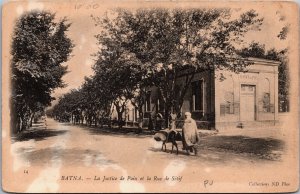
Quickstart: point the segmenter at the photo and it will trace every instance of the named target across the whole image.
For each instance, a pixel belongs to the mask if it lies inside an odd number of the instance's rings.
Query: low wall
[[[277,127],[280,126],[280,122],[278,120],[274,121],[275,120],[271,120],[267,121],[259,121],[241,122],[216,122],[216,126],[215,124],[217,130],[223,130],[237,128],[254,128],[252,129],[258,128],[275,127],[273,126]]]

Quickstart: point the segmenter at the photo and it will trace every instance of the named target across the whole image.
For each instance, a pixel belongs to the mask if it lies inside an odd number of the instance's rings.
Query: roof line
[[[278,61],[265,59],[250,57],[248,58],[246,58],[246,60],[256,63],[264,63],[266,65],[277,66],[281,63]]]

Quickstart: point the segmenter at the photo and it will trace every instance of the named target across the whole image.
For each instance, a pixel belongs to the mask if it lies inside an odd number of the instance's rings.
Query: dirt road
[[[269,164],[279,164],[284,144],[279,140],[271,138],[251,138],[240,135],[236,136],[215,135],[202,137],[198,150],[198,156],[187,156],[182,150],[178,155],[160,151],[161,142],[156,142],[151,135],[138,135],[134,133],[125,134],[115,133],[108,133],[98,129],[59,123],[51,119],[47,119],[47,127],[42,123],[35,129],[15,139],[10,150],[14,158],[12,166],[15,172],[20,172],[24,180],[20,186],[24,192],[61,192],[68,191],[78,192],[82,191],[91,192],[99,191],[104,192],[112,191],[119,192],[157,192],[168,184],[170,191],[176,192],[181,182],[191,183],[191,188],[187,188],[186,192],[198,190],[195,185],[204,190],[209,180],[219,181],[216,177],[212,178],[210,174],[218,171],[222,174],[230,171],[249,167],[249,165],[263,169],[268,169]],[[179,150],[183,146],[179,141]],[[170,150],[171,144],[166,148]]]

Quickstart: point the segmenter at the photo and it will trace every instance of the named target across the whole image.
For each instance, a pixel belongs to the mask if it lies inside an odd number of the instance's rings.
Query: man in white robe
[[[199,137],[195,120],[191,118],[191,114],[190,112],[186,112],[185,115],[185,119],[182,131],[183,136],[182,140],[183,142],[183,147],[187,152],[189,155],[189,151],[194,151],[195,155],[197,154],[197,149],[196,151],[195,144],[197,144],[199,141]]]

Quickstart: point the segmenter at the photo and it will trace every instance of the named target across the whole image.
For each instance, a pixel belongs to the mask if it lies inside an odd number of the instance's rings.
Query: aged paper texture
[[[145,1],[126,1],[43,0],[37,1],[8,1],[2,5],[2,180],[3,190],[9,192],[58,192],[102,193],[111,192],[194,192],[205,193],[228,192],[234,193],[247,192],[269,193],[280,192],[293,192],[298,190],[299,173],[299,23],[298,4],[291,2],[268,2]]]

